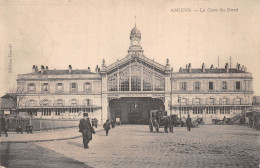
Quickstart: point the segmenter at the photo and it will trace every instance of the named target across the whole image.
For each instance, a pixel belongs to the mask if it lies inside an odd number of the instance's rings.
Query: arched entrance
[[[110,100],[109,103],[109,107],[110,115],[111,119],[115,120],[115,118],[120,118],[121,122],[127,124],[148,124],[149,122],[149,114],[150,110],[157,110],[161,109],[164,110],[164,104],[162,100],[160,99],[156,99],[143,97],[137,98],[129,98],[125,97],[123,98]]]

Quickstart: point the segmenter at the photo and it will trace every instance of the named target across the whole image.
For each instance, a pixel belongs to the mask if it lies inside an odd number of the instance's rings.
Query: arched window
[[[133,65],[131,68],[131,91],[141,91],[141,67],[137,65]]]
[[[57,106],[63,106],[63,100],[62,99],[58,99],[57,102]]]
[[[153,89],[156,91],[164,91],[165,88],[164,75],[157,72],[156,71],[141,64],[136,62],[134,62],[123,69],[120,69],[118,73],[118,71],[108,75],[107,83],[108,87],[108,91],[153,91]],[[131,87],[130,89],[130,85],[131,83]],[[130,78],[131,75],[131,80]]]
[[[154,89],[156,91],[163,91],[164,89],[164,77],[156,73],[155,74]]]
[[[42,100],[42,105],[44,106],[48,106],[49,105],[49,101],[47,99],[43,99],[45,100]]]
[[[120,82],[119,87],[120,87],[120,91],[129,91],[129,68],[124,69],[123,71],[121,71],[119,75],[120,75],[120,80],[119,78]]]
[[[111,74],[108,78],[108,90],[111,91],[117,91],[117,73],[113,73],[115,74]]]
[[[143,71],[143,91],[152,91],[152,71],[151,73],[148,69],[144,68]]]
[[[76,99],[72,99],[71,102],[71,106],[77,106],[77,100]]]

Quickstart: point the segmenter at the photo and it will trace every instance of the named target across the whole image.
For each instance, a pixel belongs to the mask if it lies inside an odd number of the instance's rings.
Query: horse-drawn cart
[[[168,133],[167,129],[169,128],[170,132],[173,132],[173,126],[171,120],[169,116],[167,116],[167,112],[166,111],[152,110],[150,112],[150,122],[149,127],[151,132],[153,132],[153,128],[155,128],[156,132],[159,132],[159,128],[164,128],[166,133],[167,131]]]

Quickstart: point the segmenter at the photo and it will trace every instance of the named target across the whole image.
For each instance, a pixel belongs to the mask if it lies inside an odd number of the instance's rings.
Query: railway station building
[[[25,74],[19,74],[17,78],[17,91],[18,89],[17,108],[20,113],[31,115],[35,118],[81,118],[83,112],[89,112],[90,118],[97,118],[102,124],[107,119],[111,119],[120,118],[121,122],[134,124],[139,123],[145,123],[149,122],[150,110],[163,110],[167,111],[167,115],[176,114],[180,117],[186,117],[189,113],[193,119],[199,117],[209,121],[215,118],[230,118],[238,115],[242,115],[252,108],[253,91],[252,84],[252,74],[246,71],[245,67],[238,64],[234,69],[227,64],[222,68],[215,68],[212,66],[208,69],[204,64],[199,68],[192,68],[191,64],[174,72],[167,59],[163,65],[144,55],[144,52],[141,45],[141,33],[135,25],[130,34],[130,45],[127,55],[121,59],[109,65],[103,60],[101,66],[97,66],[93,73],[90,69],[82,70],[74,69],[70,64],[66,70],[52,70],[45,66],[38,67],[34,65],[31,73]]]

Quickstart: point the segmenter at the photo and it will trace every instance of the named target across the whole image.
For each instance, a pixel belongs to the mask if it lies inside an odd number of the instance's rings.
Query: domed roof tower
[[[136,28],[136,24],[132,30],[131,29],[130,38],[130,46],[128,52],[130,53],[134,53],[136,54],[137,52],[142,53],[143,51],[141,45],[141,33],[137,27]]]
[[[133,38],[137,38],[141,39],[141,33],[137,27],[136,28],[136,24],[135,26],[132,30],[130,34],[130,40],[135,39]]]

